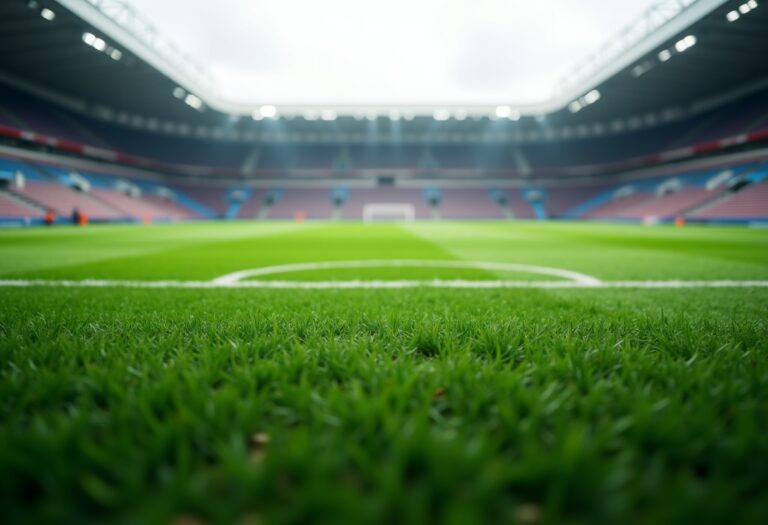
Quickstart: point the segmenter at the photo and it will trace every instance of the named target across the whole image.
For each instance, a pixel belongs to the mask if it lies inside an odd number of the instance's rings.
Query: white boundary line
[[[100,288],[112,287],[154,289],[165,288],[190,289],[391,289],[416,288],[490,289],[499,288],[560,289],[645,288],[649,289],[670,288],[739,288],[768,287],[768,280],[689,280],[602,281],[594,277],[565,269],[508,263],[438,260],[360,260],[298,263],[265,267],[234,272],[209,281],[186,281],[164,280],[159,281],[86,279],[80,280],[0,279],[0,287],[45,287]],[[509,271],[538,274],[563,278],[557,281],[539,281],[438,279],[426,280],[355,280],[307,281],[273,280],[242,280],[251,277],[315,270],[350,268],[374,268],[379,267],[429,267],[482,269],[492,271]]]
[[[234,272],[214,279],[213,282],[220,284],[232,284],[248,278],[275,274],[317,270],[352,268],[414,267],[423,268],[452,268],[479,269],[491,271],[505,271],[529,273],[558,277],[580,283],[593,285],[602,282],[598,279],[585,274],[564,269],[540,266],[508,263],[467,261],[441,260],[358,260],[356,261],[336,261],[299,263],[265,267]],[[451,281],[438,281],[443,283]]]
[[[170,288],[183,289],[392,289],[415,288],[492,289],[496,288],[545,289],[594,289],[623,288],[627,289],[702,288],[759,288],[768,287],[768,280],[719,280],[703,281],[699,280],[631,281],[602,281],[595,283],[589,283],[570,281],[509,281],[491,280],[485,281],[447,280],[343,281],[239,281],[228,283],[209,281],[146,281],[124,280],[36,280],[10,279],[0,281],[0,287],[18,288],[31,287],[104,288],[112,287],[152,289]]]

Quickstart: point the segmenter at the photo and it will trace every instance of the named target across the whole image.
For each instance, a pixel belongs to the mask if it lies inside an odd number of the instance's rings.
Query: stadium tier
[[[328,190],[290,188],[283,191],[279,199],[269,208],[268,217],[278,219],[290,219],[294,218],[305,219],[331,219],[333,212],[333,204],[328,194]]]
[[[442,190],[439,202],[439,213],[442,218],[459,219],[501,219],[505,217],[504,201],[494,201],[494,193],[487,188],[463,188],[459,189],[451,188]]]
[[[768,181],[764,181],[753,185],[747,191],[742,191],[727,198],[713,202],[708,206],[700,207],[691,214],[692,217],[702,219],[758,219],[766,217],[766,207],[768,204]]]
[[[743,162],[695,171],[675,169],[673,173],[628,179],[621,177],[605,177],[603,182],[546,181],[535,185],[499,188],[496,180],[479,187],[476,182],[458,183],[454,180],[428,180],[414,188],[344,186],[345,180],[331,180],[313,187],[303,187],[294,181],[290,187],[273,184],[261,187],[196,185],[189,181],[167,183],[55,165],[1,157],[3,205],[0,211],[6,225],[14,219],[20,223],[37,222],[49,208],[60,217],[69,217],[76,208],[95,221],[138,221],[197,220],[206,218],[325,219],[361,220],[365,205],[379,203],[413,205],[416,220],[453,219],[526,219],[573,218],[611,220],[671,220],[682,215],[697,221],[754,221],[768,218],[763,179],[768,171],[765,163]],[[24,177],[21,186],[17,185],[17,173]]]
[[[124,159],[164,165],[165,169],[195,168],[209,173],[234,174],[306,169],[357,169],[429,168],[456,169],[467,168],[511,172],[520,171],[519,159],[535,172],[556,174],[585,166],[596,168],[662,153],[670,150],[691,147],[768,129],[768,95],[762,91],[719,108],[681,120],[638,130],[631,124],[621,124],[628,129],[620,133],[610,133],[605,124],[568,128],[561,136],[548,136],[545,129],[531,128],[529,135],[540,139],[525,139],[513,145],[489,142],[434,143],[427,148],[412,144],[371,146],[367,144],[345,143],[291,145],[275,141],[261,142],[244,130],[237,140],[227,137],[242,127],[242,123],[219,129],[183,127],[183,132],[163,134],[158,121],[154,131],[97,120],[91,116],[64,108],[0,84],[0,125],[6,136],[33,133],[45,137],[41,142],[51,145],[59,141],[69,151],[80,146],[113,152]],[[490,125],[477,131],[492,135],[494,128]],[[349,168],[337,168],[342,158]]]

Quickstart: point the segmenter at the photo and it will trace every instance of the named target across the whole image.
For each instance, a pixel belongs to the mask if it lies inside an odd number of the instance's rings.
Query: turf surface
[[[250,523],[355,522],[768,523],[768,289],[346,290],[0,288],[0,522]],[[498,261],[560,267],[607,279],[768,279],[768,231],[735,228],[650,228],[585,224],[475,223],[395,225],[254,223],[0,231],[0,279],[73,279],[206,280],[239,270],[294,262],[396,258]],[[538,279],[535,275],[500,275],[469,268],[307,271],[274,279]]]

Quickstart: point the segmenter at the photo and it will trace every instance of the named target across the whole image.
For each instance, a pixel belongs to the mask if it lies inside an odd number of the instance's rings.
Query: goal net
[[[365,222],[380,221],[396,221],[400,220],[410,222],[415,221],[415,206],[412,204],[390,203],[370,203],[363,206],[363,218]]]

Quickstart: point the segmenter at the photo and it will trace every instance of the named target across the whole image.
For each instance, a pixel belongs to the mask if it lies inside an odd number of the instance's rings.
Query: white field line
[[[58,287],[81,288],[106,288],[110,287],[156,289],[166,288],[187,289],[392,289],[415,288],[492,289],[496,288],[555,289],[612,289],[623,288],[627,289],[712,288],[757,288],[768,287],[768,280],[716,280],[704,281],[700,280],[600,281],[595,283],[570,281],[510,281],[496,280],[480,281],[458,280],[423,280],[365,281],[358,280],[344,281],[237,281],[226,283],[211,281],[146,281],[124,280],[39,280],[8,279],[0,281],[0,287]]]
[[[467,261],[441,260],[359,260],[355,261],[336,261],[299,263],[265,267],[234,272],[214,279],[213,282],[220,284],[232,284],[248,278],[283,273],[319,270],[351,268],[403,268],[407,267],[426,268],[450,268],[479,269],[491,271],[505,271],[537,274],[563,278],[577,283],[593,285],[600,283],[599,279],[585,274],[564,269],[540,266],[508,263]]]
[[[768,287],[768,281],[756,280],[714,280],[710,281],[690,280],[603,281],[588,275],[564,269],[520,264],[468,261],[434,260],[360,260],[299,263],[266,267],[239,271],[208,281],[178,281],[172,280],[150,281],[124,280],[68,280],[16,279],[0,280],[0,287],[29,287],[33,286],[102,288],[107,287],[140,288],[151,289],[160,288],[215,289],[238,288],[265,289],[391,289],[414,288],[453,288],[476,289],[511,288],[546,289],[581,288],[731,288]],[[429,280],[360,280],[302,281],[280,280],[243,280],[251,277],[316,270],[351,268],[376,268],[381,267],[418,267],[463,268],[530,273],[558,277],[566,280],[542,281],[435,279]]]

